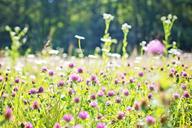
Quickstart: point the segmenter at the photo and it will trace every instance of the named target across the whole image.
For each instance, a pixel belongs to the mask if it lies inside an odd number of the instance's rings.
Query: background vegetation
[[[132,25],[132,29],[129,34],[129,44],[128,49],[129,51],[143,40],[148,41],[155,38],[163,39],[163,30],[160,18],[162,16],[171,13],[178,16],[178,19],[174,27],[173,32],[172,40],[175,40],[179,44],[179,48],[186,51],[192,51],[192,44],[191,40],[192,32],[191,26],[192,26],[192,0],[0,0],[0,48],[3,49],[11,44],[10,38],[8,32],[4,30],[6,25],[10,25],[11,27],[20,26],[20,27],[29,26],[29,30],[27,36],[27,42],[22,47],[21,51],[28,48],[31,48],[33,53],[42,49],[47,40],[51,40],[54,48],[63,48],[66,53],[70,45],[77,47],[77,44],[74,35],[78,34],[86,37],[86,40],[82,44],[86,53],[91,53],[96,46],[101,46],[102,42],[100,40],[103,34],[104,28],[104,22],[101,15],[105,12],[110,13],[115,16],[115,20],[113,21],[110,30],[112,37],[116,38],[120,41],[118,43],[120,47],[123,38],[123,34],[121,30],[121,25],[126,22]],[[114,48],[117,52],[118,47]]]

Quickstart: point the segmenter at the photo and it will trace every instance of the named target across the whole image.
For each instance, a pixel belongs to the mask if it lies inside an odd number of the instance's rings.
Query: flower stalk
[[[122,55],[123,53],[122,57],[124,58],[127,58],[128,57],[127,50],[128,41],[127,40],[128,33],[131,28],[131,26],[126,23],[123,24],[121,29],[122,29],[124,35],[123,40]]]
[[[172,46],[170,45],[169,40],[171,35],[171,31],[174,23],[177,18],[177,16],[169,14],[166,18],[166,16],[161,17],[161,19],[163,26],[165,36],[163,42],[165,46],[166,50],[165,53],[167,54],[168,49]]]

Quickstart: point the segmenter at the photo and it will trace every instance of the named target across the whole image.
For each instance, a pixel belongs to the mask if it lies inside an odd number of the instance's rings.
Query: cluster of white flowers
[[[161,21],[162,21],[167,24],[171,24],[171,22],[175,21],[177,18],[177,16],[170,14],[166,17],[166,16],[161,17]]]
[[[124,32],[128,32],[130,28],[131,29],[132,28],[131,25],[130,25],[126,23],[124,23],[121,28],[123,31]]]
[[[108,21],[112,21],[114,18],[115,17],[110,14],[104,13],[103,16],[104,20]]]

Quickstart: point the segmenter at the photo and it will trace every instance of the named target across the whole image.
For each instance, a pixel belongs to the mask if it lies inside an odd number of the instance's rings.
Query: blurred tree
[[[32,47],[33,53],[42,49],[47,40],[51,40],[52,44],[54,48],[63,48],[66,53],[71,42],[76,47],[78,46],[74,37],[75,34],[81,35],[86,37],[86,41],[82,43],[86,53],[93,53],[95,46],[102,46],[100,39],[102,36],[104,29],[104,22],[101,15],[105,12],[110,13],[115,16],[115,20],[112,23],[110,30],[112,37],[117,38],[121,44],[123,37],[120,25],[127,21],[133,27],[129,34],[129,43],[128,50],[130,51],[143,40],[148,41],[155,38],[163,39],[163,31],[160,19],[161,16],[171,13],[177,15],[178,19],[174,27],[172,40],[173,40],[179,43],[179,48],[188,51],[192,51],[192,44],[191,40],[192,32],[191,25],[192,27],[192,1],[190,0],[151,0],[0,0],[0,47],[10,46],[10,39],[8,34],[5,30],[5,25],[10,25],[11,27],[18,26],[22,27],[29,25],[28,42],[23,46],[23,50]]]

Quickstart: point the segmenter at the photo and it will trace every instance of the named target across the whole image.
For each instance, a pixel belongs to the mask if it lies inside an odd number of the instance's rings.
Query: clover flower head
[[[0,77],[0,82],[4,81],[3,80],[3,77],[1,75]]]
[[[53,128],[61,128],[61,126],[58,122],[56,123],[55,124]]]
[[[155,118],[151,116],[147,116],[146,119],[147,124],[150,125],[154,124],[155,122]]]
[[[26,122],[24,125],[24,128],[33,128],[33,126],[30,122]]]
[[[121,120],[125,117],[125,113],[120,111],[118,114],[117,118],[120,120]]]
[[[32,108],[35,109],[39,109],[39,103],[36,101],[34,101],[32,105]]]
[[[101,123],[101,122],[97,124],[96,128],[106,128],[106,127],[105,123]]]
[[[74,117],[70,114],[66,114],[63,116],[63,120],[67,121],[65,122],[70,122],[73,118]]]
[[[81,80],[80,76],[79,75],[74,73],[75,74],[71,74],[70,76],[70,80],[76,82],[80,82]]]
[[[86,120],[85,119],[89,118],[89,116],[88,112],[84,111],[81,111],[79,114],[79,118],[81,118],[82,120]]]
[[[4,115],[5,119],[10,120],[12,119],[13,113],[11,108],[9,107],[7,107],[4,113]]]

